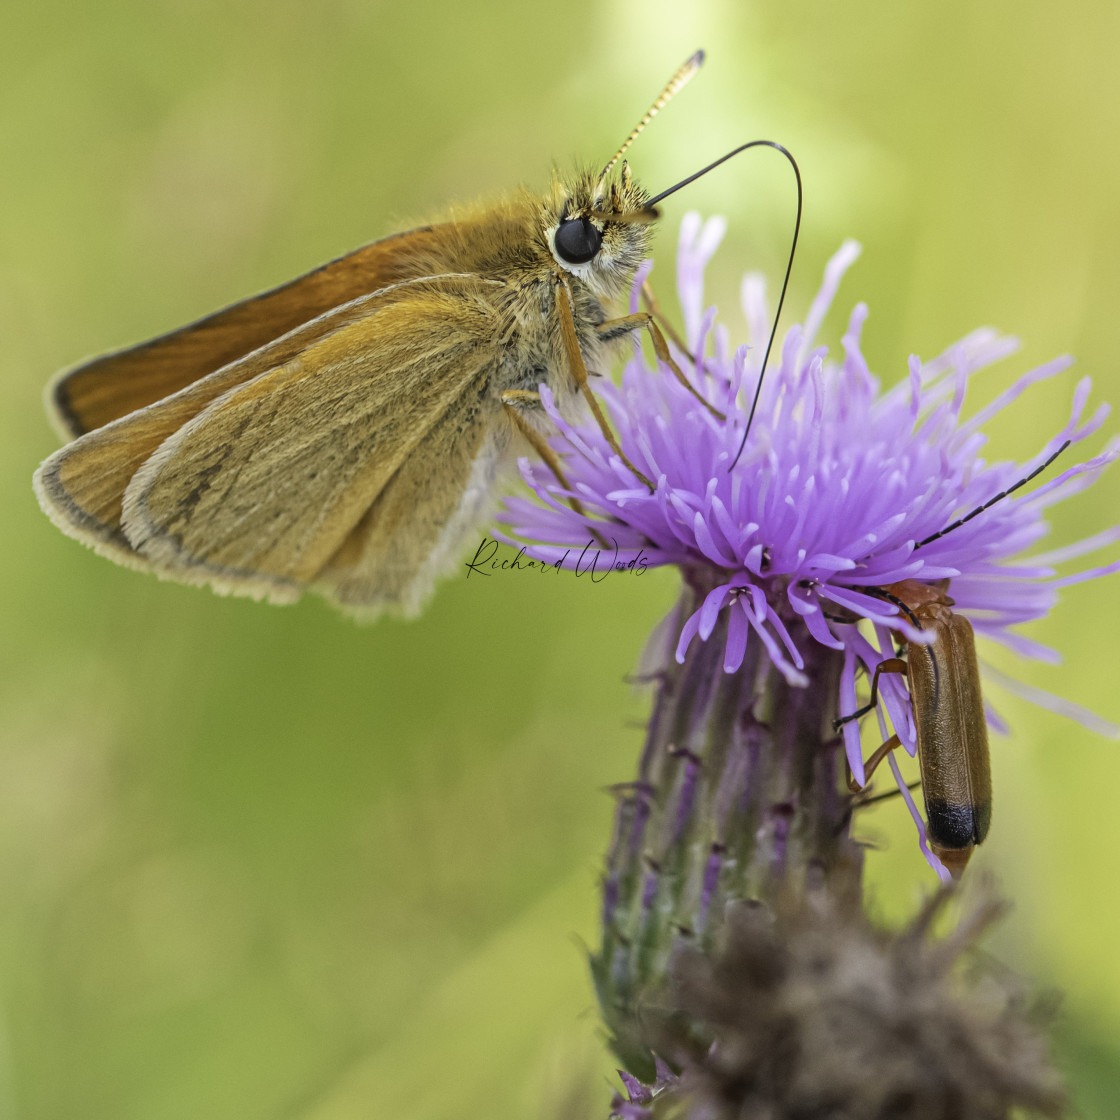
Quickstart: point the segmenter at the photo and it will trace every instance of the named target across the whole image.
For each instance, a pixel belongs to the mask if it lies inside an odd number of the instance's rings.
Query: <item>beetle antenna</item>
[[[1013,485],[1006,489],[946,527],[930,535],[915,545],[915,550],[925,546],[959,528],[1016,491],[1044,471],[1070,446],[1071,440],[1067,439],[1040,465]]]
[[[861,592],[880,598],[891,603],[907,616],[917,630],[924,629],[912,610],[904,601],[884,588],[868,586],[860,588]]]

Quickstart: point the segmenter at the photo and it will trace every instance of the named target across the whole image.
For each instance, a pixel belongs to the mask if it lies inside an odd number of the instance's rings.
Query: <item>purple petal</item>
[[[920,849],[931,867],[945,884],[952,882],[952,876],[940,860],[930,849],[927,837],[925,823],[916,806],[892,751],[888,758],[899,790],[917,827]]]

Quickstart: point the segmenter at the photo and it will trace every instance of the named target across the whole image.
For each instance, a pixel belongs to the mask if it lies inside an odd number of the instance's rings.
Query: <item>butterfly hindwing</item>
[[[387,305],[317,341],[289,361],[225,393],[167,439],[137,470],[124,493],[122,530],[131,548],[159,571],[181,581],[210,583],[222,590],[288,600],[315,581],[398,475],[418,480],[410,500],[414,508],[455,509],[471,475],[448,471],[447,455],[476,455],[497,424],[504,424],[499,398],[487,390],[496,357],[494,314],[483,300],[463,300],[461,291],[428,290]],[[465,444],[443,422],[460,431],[464,393],[476,411]],[[416,536],[415,567],[420,568],[428,547]],[[442,452],[444,464],[431,461]]]

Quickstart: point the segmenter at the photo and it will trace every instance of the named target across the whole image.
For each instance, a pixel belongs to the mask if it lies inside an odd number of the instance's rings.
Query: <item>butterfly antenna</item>
[[[797,244],[801,221],[803,204],[803,188],[799,169],[791,154],[779,145],[773,145],[785,154],[790,161],[796,177],[797,193],[797,207],[795,224],[787,266],[775,315],[764,356],[742,439],[734,459],[728,468],[729,474],[739,460],[745,447],[759,400],[764,377],[776,334],[787,291]]]
[[[650,210],[661,201],[744,151],[761,146],[769,147],[781,153],[790,164],[795,176],[797,192],[797,203],[795,223],[787,265],[775,316],[743,437],[733,461],[728,468],[728,473],[733,470],[743,452],[759,400],[763,379],[786,295],[797,245],[803,210],[803,188],[802,179],[798,165],[792,154],[782,144],[769,140],[756,140],[740,146],[646,202],[646,209]]]
[[[694,76],[705,60],[705,51],[698,50],[678,68],[658,97],[600,173],[599,185],[600,190],[607,175],[638,136],[650,122],[665,106]]]

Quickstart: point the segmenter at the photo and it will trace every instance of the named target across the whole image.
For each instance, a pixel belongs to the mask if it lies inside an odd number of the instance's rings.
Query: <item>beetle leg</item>
[[[876,667],[873,673],[870,689],[870,700],[866,705],[847,715],[836,719],[833,723],[833,731],[838,731],[844,724],[860,718],[876,708],[878,700],[878,681],[881,673],[893,673],[906,674],[908,666],[906,660],[899,658],[888,658],[880,662]]]
[[[884,792],[859,798],[853,801],[853,808],[862,808],[872,804],[894,798],[901,795],[901,789],[895,788]],[[912,791],[922,785],[921,780],[916,780],[911,782],[906,783],[906,788]],[[865,784],[864,789],[869,788]]]
[[[853,793],[857,793],[864,789],[877,767],[890,752],[902,744],[897,734],[893,735],[871,755],[865,764],[865,780],[862,786],[856,783],[849,764],[847,766],[847,782],[849,790]]]

